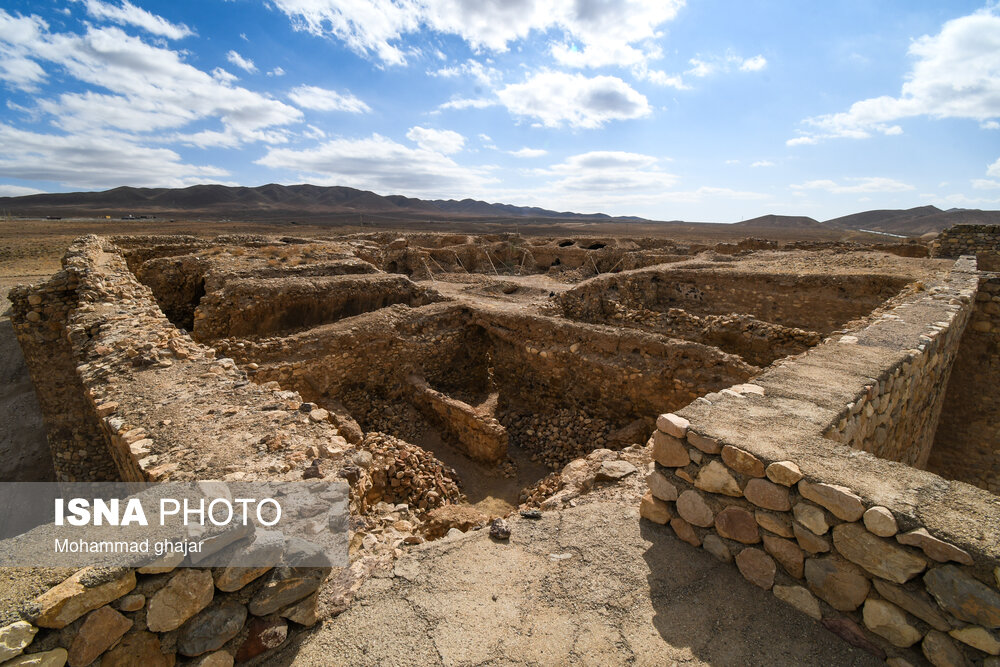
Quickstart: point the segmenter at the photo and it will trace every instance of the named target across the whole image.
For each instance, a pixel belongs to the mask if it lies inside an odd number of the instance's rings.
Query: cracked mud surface
[[[414,550],[397,562],[393,571],[376,575],[364,585],[350,610],[297,639],[270,660],[274,665],[335,665],[624,664],[875,665],[880,661],[848,645],[815,622],[744,581],[736,569],[640,520],[637,509],[642,476],[634,475],[622,485],[604,488],[579,499],[579,506],[544,514],[540,521],[513,518],[510,543],[492,541],[485,530],[445,539]]]

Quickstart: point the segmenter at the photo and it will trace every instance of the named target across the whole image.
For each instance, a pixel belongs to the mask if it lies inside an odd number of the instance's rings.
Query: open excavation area
[[[350,567],[316,570],[278,568],[240,575],[234,589],[232,568],[7,571],[0,587],[0,627],[29,641],[9,655],[0,628],[0,664],[38,653],[82,665],[234,664],[789,664],[1000,665],[1000,272],[1000,227],[964,225],[942,233],[933,243],[868,244],[754,239],[704,243],[652,238],[377,232],[326,236],[84,236],[72,243],[51,279],[11,290],[11,320],[47,433],[17,447],[58,481],[345,480],[350,486]]]

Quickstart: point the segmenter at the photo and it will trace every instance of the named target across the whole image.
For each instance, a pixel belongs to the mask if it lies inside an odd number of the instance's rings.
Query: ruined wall
[[[904,302],[887,312],[864,332],[863,338],[885,346],[904,342],[890,331],[895,321],[927,322],[927,330],[919,337],[917,346],[907,350],[890,363],[881,365],[854,399],[846,405],[838,419],[825,433],[826,437],[846,445],[873,453],[877,456],[923,469],[931,453],[945,396],[943,388],[947,386],[963,334],[970,317],[978,283],[974,263],[968,258],[957,261],[950,278],[930,292]],[[848,335],[838,338],[839,345],[859,344],[859,336]]]
[[[928,361],[912,365],[918,377],[940,355],[949,329],[959,330],[971,311],[978,280],[965,261],[939,282],[908,298],[905,319],[886,318],[849,333],[853,340],[833,339],[799,356],[779,362],[748,384],[705,396],[676,413],[660,416],[652,443],[656,467],[649,476],[650,493],[642,500],[639,514],[657,524],[668,524],[680,539],[704,548],[724,562],[733,562],[746,579],[817,620],[844,639],[882,658],[900,657],[912,664],[980,663],[1000,651],[1000,500],[984,491],[829,441],[822,434],[842,417],[845,407],[876,385],[873,378],[922,357]],[[904,403],[913,402],[920,383],[897,379],[877,397],[901,395]]]
[[[468,404],[448,396],[431,388],[424,379],[417,376],[410,376],[406,379],[410,390],[410,400],[428,419],[437,424],[458,443],[462,450],[473,459],[489,464],[496,464],[503,461],[507,453],[508,437],[506,431],[494,417],[480,413]]]
[[[194,335],[198,340],[207,341],[228,337],[265,336],[326,323],[380,309],[393,304],[403,304],[416,307],[438,301],[442,298],[431,290],[417,285],[405,277],[396,275],[376,275],[346,276],[294,277],[265,280],[253,278],[226,281],[218,286],[215,279],[209,278],[203,297],[194,312]]]
[[[962,338],[945,396],[944,408],[927,468],[947,478],[961,480],[1000,494],[1000,274],[982,275],[971,319]]]
[[[627,308],[666,312],[671,308],[679,308],[698,316],[745,313],[757,319],[786,327],[828,333],[846,322],[865,315],[901,290],[908,280],[897,276],[862,275],[824,276],[815,275],[743,274],[738,272],[689,269],[648,269],[592,278],[556,298],[566,316],[587,321],[603,321],[615,319],[615,311],[619,304]]]
[[[943,231],[931,245],[930,253],[932,257],[958,257],[964,255],[976,255],[980,270],[987,271],[1000,271],[1000,225],[959,224]]]

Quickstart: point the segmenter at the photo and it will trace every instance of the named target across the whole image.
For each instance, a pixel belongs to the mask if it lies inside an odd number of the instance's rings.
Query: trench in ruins
[[[342,431],[384,432],[433,453],[459,482],[469,502],[488,514],[502,514],[520,504],[530,486],[575,458],[600,448],[619,449],[648,440],[656,414],[677,410],[698,397],[744,383],[776,359],[806,351],[828,335],[867,315],[906,286],[906,278],[874,275],[816,276],[741,273],[701,267],[672,269],[667,265],[601,275],[553,293],[538,306],[538,286],[523,275],[498,275],[496,264],[457,274],[442,273],[411,279],[414,249],[388,256],[341,249],[310,249],[309,261],[274,266],[274,254],[255,249],[201,250],[129,261],[134,273],[151,288],[166,315],[196,338],[237,361],[258,383],[275,382],[328,410]],[[445,289],[474,278],[476,289]],[[607,247],[589,241],[595,253]]]

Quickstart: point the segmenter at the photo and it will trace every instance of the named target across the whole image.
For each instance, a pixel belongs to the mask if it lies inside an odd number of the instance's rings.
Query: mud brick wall
[[[675,269],[644,269],[594,278],[560,295],[557,300],[567,317],[588,321],[606,321],[615,318],[615,306],[619,304],[630,309],[646,309],[663,312],[676,307],[698,316],[744,313],[767,322],[793,328],[828,333],[848,321],[865,315],[899,292],[908,281],[898,276],[860,275],[834,276],[811,276],[744,274],[733,272]]]
[[[965,260],[946,279],[911,298],[906,320],[885,319],[850,333],[855,340],[832,339],[800,356],[780,362],[746,384],[703,397],[676,413],[660,415],[653,439],[654,468],[648,478],[650,491],[643,499],[639,511],[644,519],[667,526],[680,538],[737,567],[746,579],[816,620],[842,638],[882,658],[901,658],[912,664],[982,664],[1000,653],[1000,499],[988,492],[832,442],[822,434],[842,416],[845,405],[872,386],[871,369],[892,370],[914,350],[927,359],[942,351],[933,343],[950,327],[960,327],[972,308],[978,280]]]
[[[990,225],[960,224],[943,231],[931,245],[930,253],[932,257],[958,257],[964,255],[975,255],[979,262],[979,269],[986,271],[1000,271],[1000,225]]]
[[[961,480],[1000,494],[1000,274],[989,274],[981,277],[975,304],[970,321],[962,338],[945,397],[944,408],[927,468],[947,478]]]

